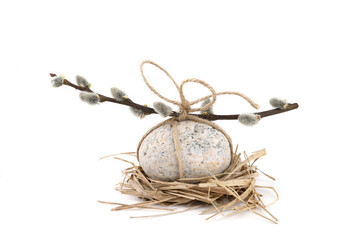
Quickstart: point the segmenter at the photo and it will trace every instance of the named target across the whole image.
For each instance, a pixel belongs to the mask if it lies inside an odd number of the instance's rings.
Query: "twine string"
[[[209,84],[204,81],[194,78],[187,79],[181,82],[180,88],[179,86],[171,75],[163,68],[159,65],[149,60],[146,60],[141,63],[140,68],[141,74],[144,81],[151,91],[166,102],[179,106],[179,111],[180,113],[179,120],[185,120],[189,112],[203,111],[211,107],[215,102],[217,96],[222,95],[236,95],[241,97],[247,101],[250,105],[256,109],[260,106],[257,104],[247,96],[241,93],[237,92],[230,91],[222,92],[216,92]],[[143,69],[144,64],[150,64],[156,67],[165,73],[173,83],[177,89],[179,93],[180,97],[180,101],[172,100],[163,96],[151,85],[145,76]],[[206,96],[193,101],[187,100],[184,94],[183,88],[185,84],[190,83],[190,82],[197,83],[202,85],[208,89],[211,93],[211,95]],[[191,108],[191,106],[209,98],[213,98],[210,102],[204,106],[196,108]]]
[[[142,75],[144,81],[151,91],[154,93],[159,97],[164,100],[175,105],[181,106],[180,105],[182,104],[180,102],[169,99],[163,96],[159,93],[157,91],[148,81],[145,76],[143,70],[143,66],[146,64],[150,64],[158,68],[166,74],[173,83],[179,92],[179,88],[180,89],[178,85],[171,75],[163,68],[157,64],[151,61],[147,60],[146,60],[142,62],[140,66],[141,75]]]
[[[181,158],[181,149],[179,139],[179,134],[177,126],[178,125],[178,121],[174,120],[173,122],[172,120],[172,135],[174,140],[174,144],[176,152],[176,156],[178,164],[178,167],[180,179],[182,179],[184,178],[184,174],[183,165]]]
[[[180,86],[179,92],[181,101],[180,109],[180,113],[179,120],[185,120],[187,117],[189,112],[193,112],[205,110],[212,106],[215,103],[216,99],[216,93],[214,89],[207,83],[201,80],[194,78],[190,78],[192,79],[187,79],[182,82]],[[212,97],[212,101],[209,102],[209,103],[202,107],[196,108],[191,108],[191,106],[199,102],[198,100],[197,100],[190,102],[185,98],[183,88],[185,84],[189,83],[191,82],[200,84],[209,89],[212,94],[213,95],[209,95]]]
[[[216,102],[217,96],[222,95],[236,95],[241,97],[247,101],[250,105],[256,109],[260,108],[257,104],[248,97],[242,93],[229,91],[225,92],[216,92],[209,84],[204,81],[194,78],[187,79],[181,82],[180,87],[179,86],[171,75],[163,68],[159,65],[149,60],[146,60],[141,63],[140,68],[141,74],[144,81],[150,90],[160,98],[169,103],[179,106],[179,116],[171,118],[163,122],[158,124],[152,128],[143,136],[138,145],[137,152],[137,156],[139,160],[139,151],[141,144],[146,137],[154,130],[164,124],[170,123],[172,127],[172,134],[174,141],[176,156],[178,164],[178,168],[181,182],[184,177],[184,170],[181,158],[181,152],[179,140],[178,121],[190,120],[198,122],[209,125],[223,133],[226,138],[228,139],[230,147],[230,152],[231,156],[233,151],[232,141],[229,135],[219,126],[212,122],[189,114],[189,113],[198,111],[202,111],[208,109]],[[150,64],[156,67],[165,73],[173,83],[177,89],[179,93],[180,97],[180,101],[172,100],[160,94],[149,82],[145,76],[143,69],[144,64]],[[190,82],[200,84],[207,88],[212,94],[193,101],[187,100],[184,94],[184,90],[183,89],[185,84],[192,83]],[[196,108],[192,108],[191,106],[207,99],[212,98],[210,102],[203,106]]]

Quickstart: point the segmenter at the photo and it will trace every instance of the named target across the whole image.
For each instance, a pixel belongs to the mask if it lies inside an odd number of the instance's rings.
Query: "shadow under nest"
[[[244,161],[241,158],[236,149],[232,156],[232,162],[226,171],[220,174],[197,178],[185,178],[170,182],[151,179],[143,172],[142,168],[127,160],[117,157],[114,158],[131,164],[131,166],[123,171],[125,175],[123,180],[116,189],[122,193],[136,196],[144,200],[138,203],[128,204],[100,201],[98,202],[119,205],[111,210],[115,211],[138,208],[145,209],[155,209],[167,211],[167,213],[154,215],[131,217],[134,218],[153,217],[164,216],[187,211],[193,209],[203,206],[208,206],[207,210],[203,210],[200,214],[211,214],[206,220],[220,214],[226,216],[242,212],[248,210],[274,223],[278,223],[278,219],[265,208],[275,203],[279,197],[274,187],[256,185],[256,177],[259,176],[259,172],[274,181],[275,179],[258,169],[254,164],[258,159],[266,154],[265,149],[255,152],[248,157],[244,152]],[[258,192],[257,189],[269,189],[273,191],[276,196],[276,200],[266,206],[262,200],[263,195]],[[171,206],[184,205],[186,210],[177,211]],[[136,153],[125,153],[129,155],[136,157]],[[261,214],[258,210],[262,210]]]

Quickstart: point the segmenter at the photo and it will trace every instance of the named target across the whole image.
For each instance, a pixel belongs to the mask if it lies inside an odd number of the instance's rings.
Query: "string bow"
[[[171,75],[163,68],[159,65],[149,60],[146,60],[141,63],[140,68],[143,79],[146,84],[152,92],[165,101],[173,104],[179,106],[179,115],[177,118],[180,120],[184,120],[189,118],[189,113],[193,112],[202,111],[209,109],[215,102],[217,98],[217,96],[222,95],[236,95],[241,97],[251,104],[250,105],[256,109],[260,106],[257,104],[244,94],[237,92],[230,91],[222,92],[216,92],[209,84],[204,81],[194,78],[183,80],[179,86]],[[159,93],[149,82],[145,76],[143,69],[144,64],[150,64],[158,68],[166,74],[173,83],[177,89],[179,93],[180,97],[180,101],[170,100],[172,99],[167,98]],[[202,85],[208,89],[211,93],[211,95],[206,96],[193,101],[187,100],[185,96],[183,91],[184,85],[191,82],[197,83]],[[190,107],[196,104],[209,98],[212,98],[210,102],[201,107],[195,108]]]

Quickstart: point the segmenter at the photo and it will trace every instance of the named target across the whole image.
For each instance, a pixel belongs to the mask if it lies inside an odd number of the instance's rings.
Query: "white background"
[[[360,3],[355,1],[158,1],[9,1],[0,1],[0,79],[1,83],[0,154],[0,239],[122,239],[126,238],[167,239],[276,239],[333,238],[358,239],[359,195],[359,88],[356,83],[360,80]],[[199,210],[160,218],[132,219],[128,217],[153,214],[159,212],[139,210],[112,212],[109,205],[98,204],[97,200],[133,203],[139,200],[122,195],[114,190],[115,184],[121,180],[121,171],[129,165],[113,159],[97,160],[102,156],[119,152],[135,151],[138,141],[146,131],[164,119],[154,114],[140,121],[130,114],[127,107],[109,103],[93,106],[80,102],[77,91],[66,86],[56,89],[50,87],[50,72],[64,75],[71,81],[78,74],[86,77],[93,85],[92,90],[107,95],[113,85],[122,89],[136,102],[150,105],[159,99],[147,89],[140,76],[139,65],[145,59],[153,60],[167,69],[179,82],[186,78],[194,77],[207,81],[218,91],[234,90],[245,93],[261,106],[261,111],[271,109],[267,101],[276,95],[301,105],[298,110],[263,119],[258,126],[247,128],[234,121],[218,121],[242,151],[252,152],[266,147],[268,154],[256,163],[260,168],[277,179],[274,184],[280,195],[280,201],[268,209],[280,220],[277,226],[251,213],[245,213],[226,218],[220,216],[207,222]],[[215,106],[216,113],[229,114],[252,112],[252,108],[243,100],[230,96],[219,98]],[[173,99],[179,98],[171,82],[155,69],[150,67],[145,69],[154,86],[163,94]],[[195,87],[186,89],[189,97],[202,97],[208,91]],[[272,195],[266,194],[268,203],[273,200]]]

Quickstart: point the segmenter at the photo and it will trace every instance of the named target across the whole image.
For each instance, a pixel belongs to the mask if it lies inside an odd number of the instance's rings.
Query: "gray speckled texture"
[[[226,170],[231,161],[231,154],[230,145],[228,140],[223,133],[206,124],[201,123],[188,120],[178,122],[179,140],[181,151],[181,156],[184,172],[184,177],[188,178],[208,176],[210,171],[211,174],[217,174]],[[139,149],[139,158],[140,164],[144,171],[150,178],[165,181],[172,181],[180,178],[174,142],[172,135],[172,123],[167,123],[152,131],[143,141]]]

